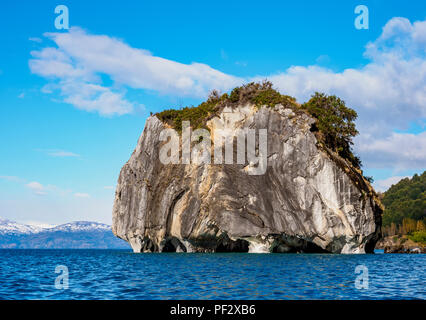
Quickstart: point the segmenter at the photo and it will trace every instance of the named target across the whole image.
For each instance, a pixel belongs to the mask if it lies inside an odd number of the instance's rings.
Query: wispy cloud
[[[113,186],[104,186],[104,189],[111,190],[115,189],[114,188]]]
[[[221,59],[226,60],[228,60],[228,56],[224,49],[221,49],[220,52]]]
[[[44,153],[49,156],[56,157],[80,157],[80,155],[76,153],[64,150],[58,149],[34,149],[37,151]]]
[[[248,65],[247,62],[243,61],[236,61],[235,64],[242,67],[246,67]]]
[[[34,194],[39,195],[46,195],[47,193],[46,188],[41,184],[38,182],[34,181],[27,184],[26,185]]]
[[[90,196],[89,194],[85,193],[74,193],[74,196],[80,198],[89,198]]]
[[[80,155],[72,152],[61,150],[55,150],[57,151],[52,151],[48,152],[48,155],[55,157],[80,157]]]
[[[9,181],[14,182],[23,182],[23,179],[20,178],[16,176],[0,176],[0,179]]]
[[[29,181],[20,177],[7,175],[2,175],[4,176],[0,176],[0,180],[6,180],[4,181],[14,182],[18,183],[32,191],[34,194],[42,196],[46,195],[61,196],[65,196],[73,192],[69,189],[65,189],[52,184],[45,185],[37,181]]]
[[[327,55],[321,55],[317,57],[315,61],[319,64],[325,64],[330,62],[330,57]]]
[[[28,40],[33,42],[40,43],[42,42],[42,39],[38,37],[30,37]]]

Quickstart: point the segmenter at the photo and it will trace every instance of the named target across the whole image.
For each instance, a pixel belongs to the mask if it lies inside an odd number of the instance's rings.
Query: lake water
[[[0,299],[426,299],[426,255],[408,254],[343,255],[323,254],[245,254],[241,253],[207,254],[164,253],[158,254],[135,254],[125,250],[0,250]],[[66,266],[68,270],[68,289],[56,289],[54,280],[59,276],[58,283],[63,285],[64,269],[54,270],[59,265]],[[356,289],[356,277],[362,276],[357,283],[366,286],[366,270],[368,270],[368,288]],[[355,274],[356,266],[366,266],[360,267],[360,273]]]

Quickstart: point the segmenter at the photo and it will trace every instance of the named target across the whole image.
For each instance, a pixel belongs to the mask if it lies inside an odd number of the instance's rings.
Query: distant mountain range
[[[49,226],[45,227],[27,224],[23,224],[9,220],[0,218],[0,248],[33,249],[130,249],[128,243],[114,236],[109,225],[95,222],[79,221],[64,224],[56,226]]]

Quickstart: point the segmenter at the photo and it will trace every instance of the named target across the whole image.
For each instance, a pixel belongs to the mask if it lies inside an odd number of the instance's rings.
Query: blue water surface
[[[227,253],[203,254],[167,253],[137,254],[124,250],[13,250],[5,249],[0,251],[0,299],[426,299],[425,276],[426,256],[421,254],[378,254],[356,255],[319,254],[259,254]],[[63,270],[55,274],[55,268],[59,265],[66,266],[69,272],[68,279],[68,289],[56,289],[54,280],[63,274]],[[368,288],[356,289],[356,278],[362,274],[363,278],[357,283],[366,285],[366,270],[368,270]],[[360,268],[359,274],[355,273],[356,266],[366,266]],[[65,283],[58,280],[59,285]]]

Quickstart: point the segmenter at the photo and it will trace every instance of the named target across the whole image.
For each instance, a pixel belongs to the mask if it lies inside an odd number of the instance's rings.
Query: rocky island
[[[150,116],[130,158],[121,170],[116,190],[113,211],[113,234],[129,242],[135,252],[287,252],[372,253],[380,235],[382,206],[368,179],[362,175],[359,159],[351,153],[351,137],[357,133],[353,121],[356,117],[355,111],[345,107],[344,102],[333,96],[315,94],[310,101],[303,105],[298,104],[295,99],[275,91],[269,82],[249,84],[235,89],[228,95],[213,92],[207,101],[196,107],[165,111]],[[199,157],[196,146],[204,140],[185,137],[184,130],[204,129],[213,135],[218,129],[225,130],[234,147],[231,155],[234,163],[201,163],[184,161],[185,145],[190,146],[192,151],[190,159]],[[266,168],[256,171],[263,163],[248,160],[248,153],[243,162],[235,162],[241,156],[236,149],[238,133],[246,129],[258,130],[259,135],[254,146],[255,155],[266,152]],[[168,143],[161,134],[169,128],[178,132],[178,161],[166,164],[160,161],[161,149]],[[263,128],[267,131],[266,146],[262,149],[260,132]],[[191,128],[186,128],[181,124],[187,120]],[[250,152],[248,143],[246,153]]]

